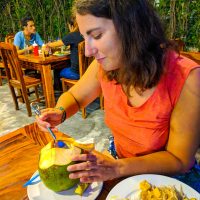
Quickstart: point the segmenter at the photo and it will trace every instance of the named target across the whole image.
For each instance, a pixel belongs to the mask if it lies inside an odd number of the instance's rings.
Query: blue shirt
[[[34,42],[40,46],[44,45],[43,44],[43,42],[40,36],[37,32],[35,34],[31,34],[31,37],[29,41],[25,39],[23,31],[21,31],[17,33],[16,34],[14,38],[14,45],[19,47],[20,50],[25,48],[26,45],[31,46],[29,45],[33,45]]]

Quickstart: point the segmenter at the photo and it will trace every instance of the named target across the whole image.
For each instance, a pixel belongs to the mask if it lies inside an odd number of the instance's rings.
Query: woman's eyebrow
[[[92,32],[100,29],[98,26],[97,28],[91,29],[86,32],[87,35],[90,35]]]

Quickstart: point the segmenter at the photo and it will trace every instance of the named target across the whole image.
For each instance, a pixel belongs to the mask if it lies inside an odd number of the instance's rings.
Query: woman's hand
[[[104,181],[113,179],[119,177],[119,164],[118,160],[113,159],[96,151],[91,153],[78,155],[72,158],[73,161],[83,161],[79,163],[69,166],[68,166],[67,170],[72,173],[70,173],[69,178],[73,179],[80,178],[80,181],[83,182],[88,183]]]
[[[37,117],[36,120],[36,121],[38,125],[41,130],[47,132],[47,127],[50,127],[53,131],[57,131],[57,130],[56,126],[60,124],[62,121],[63,112],[61,110],[54,108],[49,108],[41,110],[41,116]]]

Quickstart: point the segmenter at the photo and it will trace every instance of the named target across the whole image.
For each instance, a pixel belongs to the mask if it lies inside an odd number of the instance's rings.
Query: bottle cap
[[[33,46],[38,46],[36,42],[34,40]]]
[[[66,145],[63,141],[59,140],[57,144],[58,146],[58,147],[62,148],[66,146]]]

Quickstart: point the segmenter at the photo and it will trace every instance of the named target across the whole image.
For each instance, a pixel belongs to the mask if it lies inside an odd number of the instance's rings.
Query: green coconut
[[[73,155],[81,154],[82,150],[76,146],[70,145],[69,144],[69,148],[64,148],[54,147],[54,144],[55,143],[51,142],[45,146],[40,152],[39,167],[38,172],[39,170],[40,177],[42,181],[45,185],[48,188],[56,192],[67,190],[74,186],[75,185],[79,182],[79,179],[70,179],[69,177],[69,173],[66,168],[70,165],[75,164],[71,159]]]

